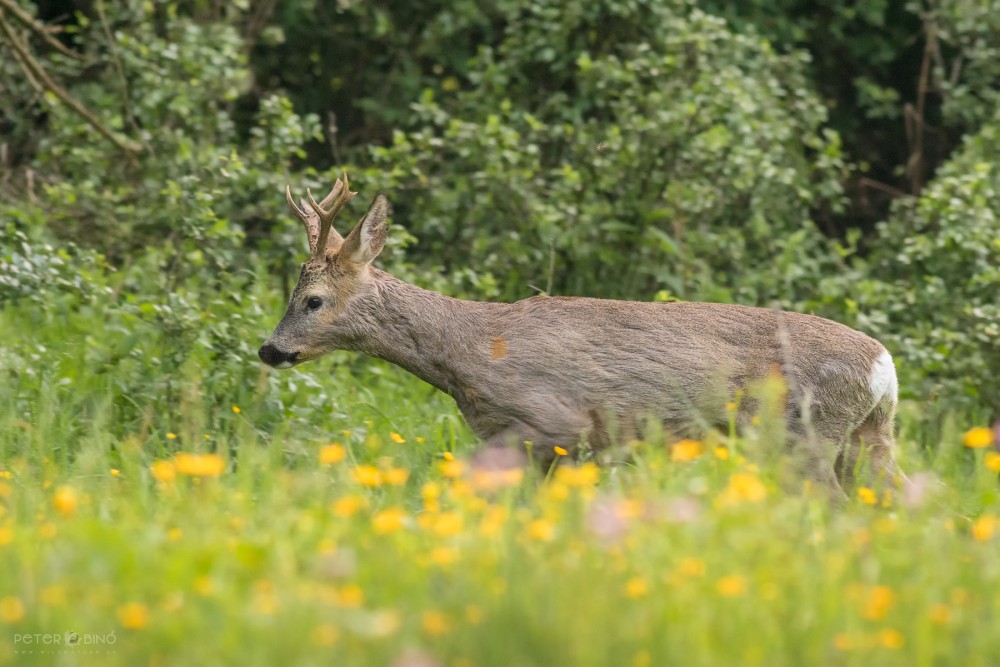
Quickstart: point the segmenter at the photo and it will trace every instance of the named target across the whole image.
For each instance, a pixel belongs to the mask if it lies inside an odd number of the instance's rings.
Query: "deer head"
[[[336,216],[357,193],[351,192],[346,173],[322,201],[316,202],[310,191],[297,205],[293,200],[290,189],[286,187],[286,200],[291,211],[305,226],[310,249],[310,258],[303,266],[285,314],[273,333],[259,350],[261,360],[272,367],[285,368],[320,356],[341,346],[354,335],[352,312],[364,306],[374,292],[370,264],[383,248],[387,234],[386,220],[390,212],[388,200],[381,193],[376,197],[366,214],[345,238],[331,227]]]

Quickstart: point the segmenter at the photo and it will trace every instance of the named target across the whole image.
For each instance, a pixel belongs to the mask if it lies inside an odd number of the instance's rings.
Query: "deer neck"
[[[467,384],[467,379],[481,362],[475,352],[479,342],[489,339],[492,323],[497,321],[507,304],[458,300],[405,282],[377,269],[372,269],[372,278],[376,288],[372,297],[360,306],[364,327],[346,348],[386,360],[408,371],[441,390],[453,395]]]

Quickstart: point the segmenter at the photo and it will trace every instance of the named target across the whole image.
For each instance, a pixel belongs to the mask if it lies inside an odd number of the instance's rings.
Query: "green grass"
[[[927,488],[869,504],[856,492],[847,506],[833,511],[820,496],[787,486],[780,466],[756,457],[761,438],[704,443],[700,457],[674,461],[667,443],[638,443],[629,465],[558,470],[547,483],[534,471],[492,492],[461,463],[476,443],[449,399],[395,368],[341,354],[285,373],[261,369],[252,353],[282,310],[273,297],[252,294],[197,306],[180,296],[160,312],[126,296],[7,305],[0,317],[0,586],[0,664],[200,665],[378,665],[423,655],[445,665],[994,665],[1000,655],[1000,526],[989,523],[1000,511],[996,474],[987,468],[985,450],[963,448],[962,432],[979,424],[956,417],[933,439],[919,427],[922,404],[907,405],[900,418],[902,467]],[[203,452],[206,473],[220,458],[225,470],[217,477],[185,475],[175,467],[177,452]],[[359,483],[359,472],[382,475],[376,487]],[[78,633],[79,646],[65,646],[67,632]],[[713,451],[724,443],[728,459]]]

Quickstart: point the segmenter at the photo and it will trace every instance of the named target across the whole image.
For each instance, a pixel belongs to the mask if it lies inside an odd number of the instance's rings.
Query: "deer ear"
[[[367,264],[374,260],[383,249],[387,236],[387,219],[391,212],[391,207],[386,197],[380,193],[376,197],[365,216],[358,223],[346,238],[338,254],[357,264]]]

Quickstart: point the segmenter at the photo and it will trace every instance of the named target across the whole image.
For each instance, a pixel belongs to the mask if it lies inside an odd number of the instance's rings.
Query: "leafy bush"
[[[964,130],[974,130],[991,119],[1000,104],[1000,3],[996,0],[934,0],[927,3],[926,15],[947,48],[945,54],[951,57],[937,61],[937,78],[944,94],[944,114],[949,124]]]
[[[105,270],[103,259],[99,254],[72,246],[57,249],[50,244],[32,242],[27,236],[9,224],[0,239],[0,305],[28,299],[38,305],[45,304],[53,294],[73,294],[83,296],[102,289],[93,279]]]
[[[1000,114],[979,132],[967,138],[961,150],[941,169],[919,199],[899,200],[890,219],[880,227],[869,270],[871,277],[866,283],[872,309],[880,314],[870,322],[903,359],[901,366],[911,381],[910,391],[924,397],[1000,409],[1000,332],[1000,237],[997,232],[1000,221]]]
[[[93,297],[112,289],[122,332],[160,331],[183,344],[178,352],[150,352],[169,383],[182,383],[193,349],[251,357],[259,329],[236,332],[231,302],[241,300],[268,325],[294,278],[303,232],[281,209],[283,186],[328,188],[334,169],[348,167],[363,200],[380,187],[390,191],[398,221],[381,264],[405,277],[458,296],[514,299],[536,291],[628,298],[697,299],[778,305],[828,315],[879,335],[890,344],[915,395],[956,393],[969,406],[997,405],[997,393],[978,378],[996,371],[994,242],[989,235],[995,220],[999,7],[969,0],[833,2],[819,10],[798,0],[723,2],[673,0],[410,3],[320,3],[304,0],[255,5],[133,1],[82,5],[59,38],[85,53],[81,61],[62,56],[18,22],[48,73],[113,131],[141,143],[142,151],[131,160],[20,70],[9,43],[0,44],[1,133],[0,300],[36,303],[49,314],[93,307]],[[901,178],[911,149],[903,137],[902,104],[913,99],[924,53],[935,67],[927,98],[924,167],[932,167],[961,131],[979,131],[916,201],[901,199],[878,232],[848,213],[868,208],[854,189],[850,208],[844,208],[845,150],[876,165],[889,182]],[[122,391],[154,402],[165,395],[143,384],[155,370],[144,362]],[[53,22],[76,4],[39,3],[40,19]],[[921,20],[937,43],[910,40]],[[235,376],[253,384],[233,360]]]
[[[300,235],[271,237],[272,220],[291,166],[289,160],[302,153],[302,144],[319,131],[316,118],[296,115],[287,99],[279,95],[262,95],[259,109],[245,128],[237,125],[237,99],[251,85],[240,36],[230,25],[201,24],[183,16],[157,21],[151,5],[135,2],[118,7],[109,18],[114,43],[109,42],[102,26],[80,17],[81,42],[89,47],[88,59],[99,64],[82,76],[82,63],[57,61],[58,73],[73,82],[69,89],[87,108],[100,109],[103,122],[139,141],[143,151],[130,159],[51,95],[37,102],[49,113],[30,166],[42,185],[33,192],[34,204],[22,203],[19,208],[36,213],[19,216],[23,229],[42,221],[53,233],[102,249],[114,264],[134,261],[137,251],[150,246],[165,248],[164,284],[175,283],[179,275],[203,270],[208,281],[216,273],[244,264],[244,243],[268,247],[276,240],[274,261],[284,261],[289,243],[299,244]]]
[[[810,277],[838,264],[811,220],[810,208],[840,205],[841,159],[837,137],[822,130],[826,112],[805,81],[802,54],[780,56],[760,37],[732,34],[721,21],[682,4],[670,2],[600,3],[539,2],[505,4],[505,35],[497,49],[484,48],[470,68],[468,90],[428,89],[413,110],[423,129],[396,133],[392,146],[372,149],[407,221],[421,241],[416,251],[442,260],[446,270],[464,266],[496,276],[505,297],[524,296],[531,286],[548,291],[643,298],[663,289],[681,297],[758,303],[795,302],[811,292]]]

